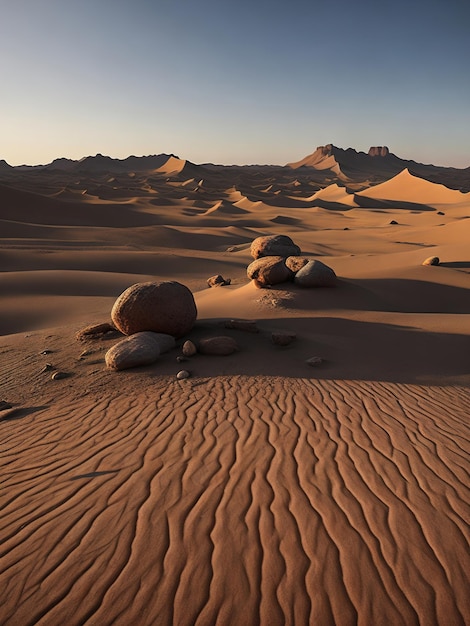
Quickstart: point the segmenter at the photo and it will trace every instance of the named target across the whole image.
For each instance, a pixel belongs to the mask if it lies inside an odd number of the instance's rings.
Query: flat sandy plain
[[[197,166],[169,155],[144,170],[126,162],[110,171],[97,156],[77,168],[0,169],[0,399],[11,406],[0,411],[2,480],[1,491],[1,578],[0,623],[4,625],[279,625],[469,625],[469,560],[470,272],[470,194],[418,177],[408,170],[388,172],[385,158],[377,176],[346,175],[326,163],[305,168]],[[128,285],[149,280],[177,280],[193,290],[199,316],[189,339],[225,334],[235,337],[241,350],[227,357],[197,355],[184,365],[192,377],[178,381],[180,345],[152,366],[117,373],[105,369],[104,354],[120,338],[116,335],[79,342],[74,335],[86,325],[108,321],[113,301]],[[251,240],[262,234],[287,234],[309,255],[333,267],[339,279],[337,288],[306,290],[288,283],[259,290],[246,277]],[[259,334],[223,328],[225,319],[255,319]],[[271,343],[272,331],[294,331],[298,338],[286,348]],[[208,289],[206,279],[218,273],[231,278],[231,285]],[[439,266],[422,266],[429,256],[439,256]],[[313,355],[324,359],[318,368],[305,363]],[[67,373],[67,378],[51,380],[55,370]]]

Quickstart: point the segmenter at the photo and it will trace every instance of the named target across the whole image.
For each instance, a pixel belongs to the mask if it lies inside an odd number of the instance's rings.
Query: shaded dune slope
[[[470,618],[466,583],[470,564],[467,551],[468,487],[465,451],[469,438],[467,420],[470,409],[468,390],[460,387],[426,387],[380,383],[234,377],[184,382],[156,379],[137,395],[78,398],[56,397],[51,406],[31,407],[0,421],[5,460],[2,563],[3,600],[0,612],[2,624],[199,624],[466,624]]]

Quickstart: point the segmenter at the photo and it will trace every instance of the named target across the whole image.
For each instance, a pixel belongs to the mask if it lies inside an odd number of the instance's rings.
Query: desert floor
[[[0,367],[0,435],[2,444],[1,529],[2,540],[0,621],[4,626],[97,624],[297,625],[462,625],[470,623],[468,574],[470,363],[470,196],[403,173],[378,185],[350,190],[329,183],[319,192],[296,180],[278,187],[271,171],[238,182],[218,171],[208,183],[193,178],[175,159],[151,174],[80,177],[72,184],[61,177],[37,175],[28,189],[0,184]],[[189,339],[231,334],[239,342],[239,353],[223,357],[197,355],[184,365],[192,377],[178,381],[180,345],[152,366],[119,372],[105,369],[104,354],[120,338],[113,333],[100,339],[77,340],[76,332],[88,324],[108,321],[114,299],[129,285],[148,280],[177,280],[193,290],[199,315]],[[262,234],[289,234],[305,254],[332,266],[339,279],[337,288],[303,289],[290,283],[259,290],[246,277],[251,240]],[[259,333],[225,329],[226,319],[255,319]],[[285,348],[271,343],[272,331],[295,331],[297,339]],[[231,285],[209,289],[206,280],[216,273],[231,278]],[[423,259],[436,255],[439,266],[422,266]],[[305,363],[312,355],[324,359],[316,368]],[[54,370],[68,375],[53,381]]]

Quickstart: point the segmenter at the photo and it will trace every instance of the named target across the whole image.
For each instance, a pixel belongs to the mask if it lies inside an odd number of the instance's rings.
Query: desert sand
[[[324,148],[295,165],[246,167],[199,166],[170,155],[120,161],[98,156],[78,162],[59,160],[49,167],[11,168],[0,162],[0,435],[2,443],[1,528],[1,625],[278,625],[464,625],[470,623],[469,581],[470,251],[469,172],[400,163],[392,153],[372,157]],[[105,369],[104,354],[122,337],[117,333],[79,341],[75,334],[86,325],[109,321],[113,301],[128,285],[146,281],[177,280],[192,289],[199,315],[191,333],[153,365],[117,372]],[[259,290],[246,276],[252,240],[263,234],[287,234],[305,254],[333,268],[339,281],[336,288],[303,289],[290,282]],[[183,363],[177,362],[183,340],[221,335],[233,336],[241,349],[231,356],[196,355]],[[259,333],[224,328],[228,319],[255,320]],[[297,338],[287,347],[272,344],[271,332],[294,332]],[[206,279],[220,272],[232,284],[208,289]],[[440,257],[438,266],[421,265],[430,256]],[[316,355],[323,361],[315,368],[305,362]],[[183,367],[191,373],[187,380],[175,379]]]

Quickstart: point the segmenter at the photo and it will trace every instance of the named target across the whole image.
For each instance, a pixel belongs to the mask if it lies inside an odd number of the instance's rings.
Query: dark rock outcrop
[[[374,157],[384,157],[390,154],[389,148],[386,146],[373,146],[369,148],[368,155]]]

